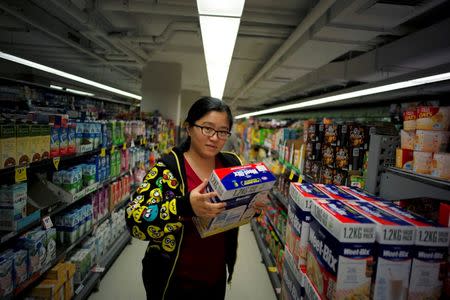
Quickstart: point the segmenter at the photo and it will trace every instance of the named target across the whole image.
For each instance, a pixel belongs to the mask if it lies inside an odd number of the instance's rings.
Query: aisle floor
[[[235,273],[231,285],[227,286],[226,300],[257,300],[277,300],[265,267],[261,259],[261,255],[257,245],[252,231],[250,225],[240,227],[238,254],[237,262],[235,268]],[[100,283],[98,291],[92,293],[88,300],[120,299],[145,299],[145,291],[141,279],[141,258],[143,257],[147,243],[133,238],[132,243],[126,247],[106,274]]]

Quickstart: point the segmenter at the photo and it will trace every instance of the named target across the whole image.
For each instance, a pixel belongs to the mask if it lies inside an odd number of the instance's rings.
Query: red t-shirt
[[[222,280],[225,273],[225,238],[223,233],[218,234],[205,238],[201,238],[195,226],[189,217],[184,223],[184,236],[181,245],[180,253],[175,271],[175,275],[179,282],[189,284],[201,283],[215,284],[220,280]],[[202,183],[202,181],[197,175],[185,159],[185,166],[187,181],[187,186],[189,192]],[[216,159],[216,168],[221,167]]]

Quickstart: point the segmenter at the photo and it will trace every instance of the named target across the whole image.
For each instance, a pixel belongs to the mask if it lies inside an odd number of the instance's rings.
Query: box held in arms
[[[205,192],[217,191],[218,196],[210,200],[215,203],[225,202],[226,206],[224,211],[214,218],[208,218],[194,217],[193,221],[196,226],[201,237],[207,237],[248,223],[255,214],[253,206],[255,202],[259,200],[264,201],[267,199],[267,191],[271,189],[276,179],[263,163],[256,163],[243,166],[217,169],[213,171]]]

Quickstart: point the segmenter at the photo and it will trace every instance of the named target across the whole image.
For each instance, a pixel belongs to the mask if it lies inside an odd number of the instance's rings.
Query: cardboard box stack
[[[31,291],[28,296],[29,298],[34,299],[49,299],[58,300],[71,299],[74,295],[74,291],[73,278],[75,271],[75,265],[71,263],[59,263],[48,271],[45,276],[43,280],[35,287]]]
[[[267,191],[271,189],[275,181],[275,177],[267,168],[263,163],[257,163],[228,168],[215,169],[211,175],[206,191],[216,191],[218,195],[212,202],[226,202],[226,210],[213,219],[194,217],[193,220],[201,236],[205,237],[234,228],[249,222],[254,215],[253,203],[258,200],[259,197],[263,198],[267,198]]]
[[[438,106],[420,106],[408,108],[403,114],[403,129],[400,133],[401,141],[401,148],[396,149],[396,167],[411,170],[417,173],[431,175],[446,179],[450,179],[450,155],[449,151],[450,127],[450,107]]]

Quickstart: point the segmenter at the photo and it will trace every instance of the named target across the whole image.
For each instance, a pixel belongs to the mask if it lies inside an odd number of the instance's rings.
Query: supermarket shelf
[[[269,277],[274,289],[277,299],[281,299],[281,278],[278,272],[275,261],[270,251],[266,246],[264,241],[262,238],[255,219],[252,219],[251,223],[251,227],[254,233],[256,241],[261,253],[263,261],[266,266]]]
[[[111,246],[109,251],[101,260],[97,266],[101,267],[105,269],[101,272],[94,272],[91,268],[91,270],[84,281],[75,291],[74,300],[83,299],[87,299],[93,290],[101,279],[105,273],[111,266],[131,239],[130,234],[125,230],[121,237],[117,239],[115,243]]]
[[[28,225],[22,229],[16,232],[0,231],[0,245],[5,243],[14,238],[40,225],[42,217],[47,216],[53,216],[61,212],[66,209],[93,192],[99,189],[98,188],[106,185],[130,173],[127,171],[122,173],[118,176],[108,179],[98,184],[96,189],[91,189],[87,192],[86,192],[78,199],[71,203],[58,202],[57,206],[51,206],[47,208],[41,210],[41,219]],[[120,204],[124,205],[128,201],[129,197]],[[118,209],[117,207],[114,209]]]
[[[272,228],[280,242],[283,246],[284,248],[285,243],[284,238],[278,230],[276,226],[274,224],[271,218],[266,215],[265,217],[269,224]]]
[[[414,173],[406,170],[391,167],[386,169],[384,173],[382,173],[380,183],[380,196],[386,199],[391,200],[408,199],[413,198],[424,197],[440,199],[449,201],[450,197],[450,181],[426,175]]]
[[[77,246],[89,236],[93,232],[94,226],[100,224],[108,218],[111,214],[107,214],[106,216],[101,219],[86,232],[73,243],[69,245],[61,245],[58,250],[57,246],[56,258],[49,265],[39,272],[36,273],[21,285],[14,290],[14,296],[19,298],[24,295],[33,287],[37,284],[41,276],[54,266],[59,262],[66,259],[67,255]]]
[[[272,199],[275,198],[277,200],[287,209],[289,205],[289,203],[288,199],[281,194],[277,189],[273,188],[269,194],[271,197],[272,195]]]

